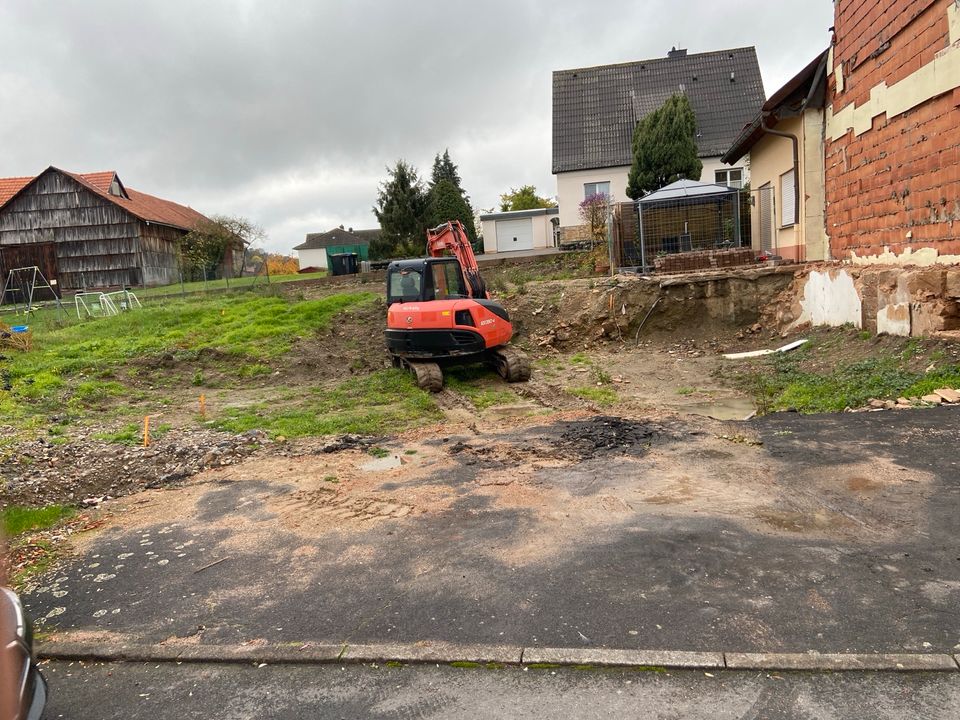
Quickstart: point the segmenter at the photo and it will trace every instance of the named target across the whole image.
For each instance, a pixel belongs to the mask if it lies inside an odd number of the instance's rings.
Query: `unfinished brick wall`
[[[669,254],[655,259],[655,267],[658,272],[667,273],[692,272],[704,270],[728,268],[756,264],[754,252],[751,248],[739,248],[728,250],[711,250]]]
[[[828,134],[826,145],[826,222],[833,258],[850,259],[852,250],[857,256],[875,255],[887,250],[898,255],[908,248],[935,247],[941,255],[960,255],[960,87],[921,103],[891,118],[885,112],[872,118],[872,127],[858,136],[853,129],[833,142]],[[869,102],[874,87],[905,82],[907,89],[918,71],[950,48],[948,13],[955,0],[836,0],[833,68],[840,68],[842,91],[835,73],[828,78],[828,93],[834,116],[852,103],[857,107]]]

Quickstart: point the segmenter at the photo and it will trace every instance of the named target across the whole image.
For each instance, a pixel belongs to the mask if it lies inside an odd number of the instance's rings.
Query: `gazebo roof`
[[[677,200],[687,198],[704,198],[710,196],[718,196],[739,192],[738,188],[732,188],[727,186],[700,182],[691,180],[682,179],[663,187],[639,199],[639,203],[644,204],[670,200]]]

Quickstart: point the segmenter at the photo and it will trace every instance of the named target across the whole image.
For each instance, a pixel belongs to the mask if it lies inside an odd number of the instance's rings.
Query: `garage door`
[[[529,250],[533,248],[532,217],[518,220],[496,221],[497,248],[498,252],[517,250]]]

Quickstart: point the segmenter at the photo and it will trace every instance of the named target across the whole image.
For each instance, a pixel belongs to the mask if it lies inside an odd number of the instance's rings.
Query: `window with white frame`
[[[715,183],[718,184],[736,188],[743,188],[743,168],[729,168],[715,171]]]
[[[786,227],[796,224],[796,210],[795,177],[793,169],[780,176],[780,184],[781,196],[780,200],[781,210],[781,227]]]
[[[602,194],[610,198],[610,181],[603,181],[605,182],[584,183],[584,197],[585,199],[598,194]]]

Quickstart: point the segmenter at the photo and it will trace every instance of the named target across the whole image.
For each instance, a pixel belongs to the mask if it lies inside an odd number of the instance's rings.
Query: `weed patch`
[[[918,344],[912,342],[899,352],[826,367],[818,371],[804,369],[804,353],[800,352],[784,355],[775,355],[756,365],[742,377],[740,384],[753,395],[760,413],[791,409],[804,413],[837,412],[845,409],[863,407],[872,399],[895,399],[900,396],[917,397],[942,387],[960,387],[960,365],[956,364],[933,367],[928,372],[912,370],[908,363],[922,352]]]
[[[612,388],[606,387],[584,386],[565,388],[567,393],[596,404],[604,406],[613,404],[619,399],[617,394]]]
[[[51,527],[62,520],[71,516],[75,513],[75,509],[64,505],[49,505],[41,508],[31,508],[19,506],[11,506],[0,510],[0,519],[4,533],[8,538],[30,531],[42,530]]]
[[[140,445],[143,441],[143,425],[136,423],[129,423],[119,430],[112,432],[105,432],[97,433],[92,436],[96,439],[103,440],[107,442],[126,445]],[[173,428],[170,424],[161,424],[157,426],[151,426],[149,431],[151,440],[158,440]]]
[[[453,367],[446,371],[446,384],[448,388],[457,392],[466,397],[479,411],[495,405],[509,404],[516,401],[516,396],[512,391],[488,386],[486,381],[490,376],[492,371],[483,365]]]
[[[440,419],[442,415],[428,392],[419,389],[410,374],[402,370],[391,369],[377,372],[363,378],[351,379],[329,390],[318,389],[299,404],[279,408],[274,405],[261,404],[239,408],[227,408],[216,422],[216,426],[231,432],[238,433],[260,428],[275,437],[284,436],[289,438],[347,433],[356,434],[382,434],[385,427],[397,431]]]

